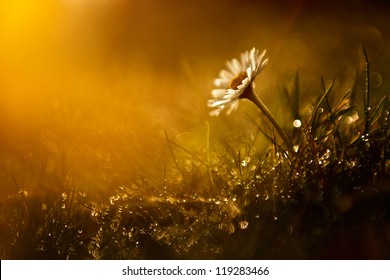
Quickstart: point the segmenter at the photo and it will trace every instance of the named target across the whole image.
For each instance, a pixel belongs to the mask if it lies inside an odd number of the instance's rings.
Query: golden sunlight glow
[[[270,62],[256,84],[257,91],[265,103],[269,104],[282,81],[290,82],[297,71],[313,84],[313,91],[322,88],[313,72],[329,77],[340,74],[340,85],[356,76],[353,72],[333,73],[343,67],[328,57],[348,55],[354,46],[345,47],[344,34],[336,24],[324,18],[322,26],[317,24],[315,31],[307,21],[319,19],[301,17],[302,1],[289,1],[292,9],[273,9],[270,4],[244,1],[238,5],[221,1],[173,1],[168,5],[166,1],[116,0],[39,0],[35,1],[13,0],[0,2],[0,131],[2,148],[13,154],[3,163],[15,169],[6,176],[23,171],[25,182],[32,186],[36,174],[26,172],[44,163],[44,173],[65,176],[74,176],[84,187],[105,188],[126,180],[131,181],[140,174],[158,178],[163,177],[161,164],[167,156],[166,134],[176,141],[179,134],[191,132],[196,140],[205,141],[205,122],[209,116],[206,104],[213,80],[226,59],[254,46],[260,49],[266,49]],[[368,40],[367,51],[377,55],[382,50],[373,46],[381,40],[384,29],[370,26],[362,30],[364,34],[351,33],[353,38]],[[234,117],[232,123],[213,127],[211,132],[226,137],[237,127],[244,126],[242,118]],[[282,108],[271,108],[277,117],[284,113]],[[375,85],[382,86],[382,80],[376,75]],[[329,37],[330,47],[322,40]],[[344,60],[354,62],[355,56]],[[188,141],[182,147],[192,146]],[[238,81],[231,81],[234,88]]]

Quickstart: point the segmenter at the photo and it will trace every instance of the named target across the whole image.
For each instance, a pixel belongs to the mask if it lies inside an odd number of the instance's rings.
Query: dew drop
[[[87,193],[85,192],[79,192],[79,195],[82,197],[86,197],[87,195]]]
[[[297,128],[301,127],[302,124],[300,120],[298,119],[297,119],[293,121],[293,125],[296,129]]]
[[[239,227],[242,229],[247,229],[249,225],[249,222],[244,220],[245,221],[240,221],[239,223]]]

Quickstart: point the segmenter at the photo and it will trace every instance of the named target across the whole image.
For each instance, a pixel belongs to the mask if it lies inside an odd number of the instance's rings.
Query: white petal
[[[219,115],[221,111],[221,109],[219,108],[214,110],[213,110],[209,112],[209,115],[215,117]]]
[[[230,72],[224,69],[219,72],[219,76],[220,78],[230,80],[234,78],[234,74],[233,74]]]
[[[247,67],[249,64],[249,53],[250,52],[246,51],[245,52],[241,54],[241,59],[242,65],[243,67]]]
[[[241,53],[240,57],[241,63],[244,67],[246,64],[246,60],[245,53],[244,51],[243,53]]]
[[[232,73],[234,74],[232,75],[236,75],[237,74],[233,64],[231,61],[226,61],[226,68]]]
[[[246,71],[247,75],[248,78],[251,79],[252,79],[252,67],[248,67]]]
[[[238,108],[238,100],[235,100],[229,107],[226,112],[226,115],[228,115],[232,112]]]
[[[262,68],[267,65],[268,61],[268,58],[264,60],[261,65]]]
[[[258,64],[257,56],[258,52],[257,49],[253,48],[251,51],[250,56],[250,64],[252,68],[252,69],[256,69]]]
[[[227,93],[226,89],[213,89],[211,92],[211,93],[213,97],[214,98],[219,99],[224,97]]]
[[[218,78],[214,80],[214,85],[217,87],[224,88],[228,88],[230,83],[230,81],[231,80]]]
[[[232,60],[233,64],[234,64],[237,71],[237,73],[241,73],[243,68],[240,61],[239,60],[235,58],[235,59]]]
[[[228,100],[217,100],[215,101],[214,101],[210,103],[209,102],[209,107],[213,107],[211,108],[217,107],[222,105],[226,105],[228,103],[232,101]]]
[[[264,49],[262,53],[261,53],[259,57],[262,59],[265,55],[266,53],[266,49]]]
[[[232,59],[231,61],[227,61],[226,63],[227,67],[234,75],[238,75],[241,71],[240,69],[241,69],[239,61],[236,59]]]
[[[227,88],[227,93],[231,95],[236,95],[238,92],[238,90],[233,89],[229,88],[228,90]]]
[[[262,61],[265,55],[266,51],[267,50],[263,50],[263,52],[259,55],[257,59],[258,65],[263,63],[262,62]]]
[[[245,78],[242,82],[243,88],[245,88],[249,85],[250,81],[249,78]]]
[[[245,84],[241,84],[237,86],[237,89],[241,91],[242,90],[247,86]],[[246,77],[246,79],[247,79],[247,78]]]

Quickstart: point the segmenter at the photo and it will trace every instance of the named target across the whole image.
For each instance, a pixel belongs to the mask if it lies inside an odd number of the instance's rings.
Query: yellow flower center
[[[237,76],[232,79],[230,83],[229,88],[236,90],[237,90],[239,85],[241,85],[243,80],[248,77],[246,72],[242,72],[237,75]]]

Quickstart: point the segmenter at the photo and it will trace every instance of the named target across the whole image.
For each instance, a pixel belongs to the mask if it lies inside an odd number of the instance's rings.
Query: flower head
[[[244,97],[244,93],[251,87],[255,78],[267,64],[268,59],[264,59],[266,49],[260,54],[256,48],[252,48],[250,51],[246,51],[242,53],[239,60],[235,58],[226,62],[227,69],[224,69],[219,72],[219,77],[214,80],[215,89],[213,89],[211,93],[213,98],[208,101],[208,106],[214,109],[210,113],[211,116],[218,116],[226,107],[227,109],[226,114],[229,114],[238,107],[238,100]]]

